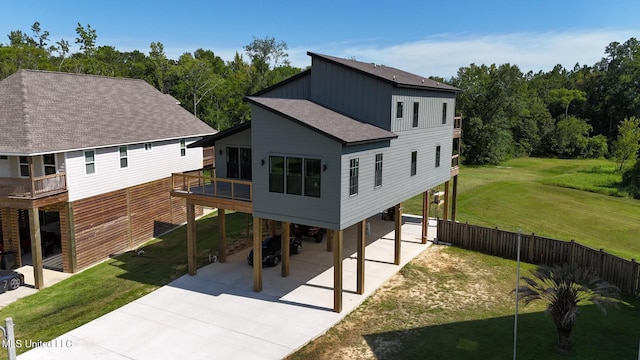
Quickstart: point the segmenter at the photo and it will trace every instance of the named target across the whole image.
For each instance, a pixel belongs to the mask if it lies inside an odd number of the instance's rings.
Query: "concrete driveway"
[[[304,240],[302,254],[291,256],[290,277],[281,277],[279,268],[265,268],[263,274],[263,292],[253,292],[252,268],[245,262],[248,249],[228,258],[226,264],[214,263],[199,269],[196,276],[185,276],[137,300],[19,356],[21,360],[42,359],[280,359],[297,350],[332,327],[360,304],[404,265],[428,247],[420,242],[421,228],[420,218],[405,216],[402,228],[402,253],[400,265],[393,265],[394,233],[392,223],[371,217],[371,234],[367,236],[365,272],[365,295],[356,295],[356,282],[355,227],[345,230],[344,244],[343,313],[333,313],[333,282],[332,253],[326,252],[326,240],[319,244],[310,239]],[[429,239],[435,237],[435,220],[429,226]]]

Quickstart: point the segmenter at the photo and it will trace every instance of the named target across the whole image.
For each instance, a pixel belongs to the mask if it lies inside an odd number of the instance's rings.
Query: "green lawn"
[[[47,341],[88,322],[145,295],[154,290],[187,273],[186,234],[186,225],[149,242],[143,248],[145,252],[141,257],[132,252],[128,252],[99,264],[50,287],[45,288],[0,310],[0,319],[13,317],[17,339],[37,341]],[[208,264],[208,254],[217,252],[217,218],[213,217],[214,213],[197,220],[197,255],[199,267]],[[226,218],[228,243],[230,247],[243,246],[243,242],[246,237],[246,215],[241,213],[229,213]],[[0,351],[0,358],[5,358],[7,353]]]
[[[640,259],[640,201],[621,196],[619,188],[620,174],[614,172],[615,163],[604,160],[568,160],[527,158],[511,160],[499,166],[473,167],[461,167],[459,178],[457,221],[514,231],[521,229],[524,233],[534,233],[538,235],[568,241],[573,239],[582,244],[597,249],[603,248],[608,252],[627,259]],[[420,214],[422,198],[418,196],[404,203],[405,212]],[[431,216],[437,215],[432,211]]]
[[[482,359],[511,359],[513,354],[513,339],[515,304],[511,292],[515,285],[516,262],[451,247],[435,246],[409,264],[391,281],[386,284],[339,324],[291,356],[291,360],[326,359],[442,359],[451,360]],[[640,299],[624,298],[619,307],[608,309],[607,314],[602,314],[592,305],[582,306],[580,315],[571,336],[574,344],[574,352],[568,355],[558,355],[555,350],[557,335],[552,320],[544,313],[543,303],[533,303],[527,306],[520,304],[518,324],[517,359],[551,359],[612,360],[637,358],[640,333],[637,321],[640,317]],[[521,275],[528,275],[532,265],[522,264]]]

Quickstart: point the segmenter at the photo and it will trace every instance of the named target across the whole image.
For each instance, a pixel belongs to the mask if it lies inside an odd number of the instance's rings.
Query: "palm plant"
[[[573,268],[568,265],[558,266],[541,265],[532,271],[532,277],[520,277],[526,284],[518,287],[512,291],[517,291],[518,299],[523,301],[525,305],[537,300],[544,301],[547,305],[546,313],[551,315],[557,330],[558,336],[557,348],[559,352],[566,353],[571,351],[572,345],[570,334],[580,313],[579,306],[590,303],[595,305],[606,315],[606,306],[617,305],[619,294],[619,288],[604,281],[588,270],[580,268]]]

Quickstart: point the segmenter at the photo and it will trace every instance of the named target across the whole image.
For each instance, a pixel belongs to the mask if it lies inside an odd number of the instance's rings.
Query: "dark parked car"
[[[308,237],[312,237],[318,243],[322,242],[324,235],[326,231],[324,228],[308,226],[304,225],[296,224],[291,224],[291,235],[297,238]]]
[[[282,260],[281,242],[281,238],[280,234],[275,236],[269,236],[262,241],[262,260],[263,266],[275,266]],[[294,237],[290,237],[290,254],[299,254],[302,249],[302,244],[299,238]],[[246,257],[249,265],[253,266],[253,248]]]
[[[18,288],[22,285],[24,285],[24,275],[18,272],[11,270],[0,270],[0,293],[4,293],[8,290],[14,290]]]

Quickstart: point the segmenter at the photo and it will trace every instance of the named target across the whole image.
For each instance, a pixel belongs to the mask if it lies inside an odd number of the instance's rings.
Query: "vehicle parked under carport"
[[[276,235],[274,236],[269,236],[262,241],[262,262],[263,266],[276,266],[282,260],[281,241],[281,235]],[[290,244],[290,254],[299,254],[302,250],[302,243],[300,239],[292,235],[289,242]],[[247,261],[249,265],[253,266],[253,249],[247,254]]]

